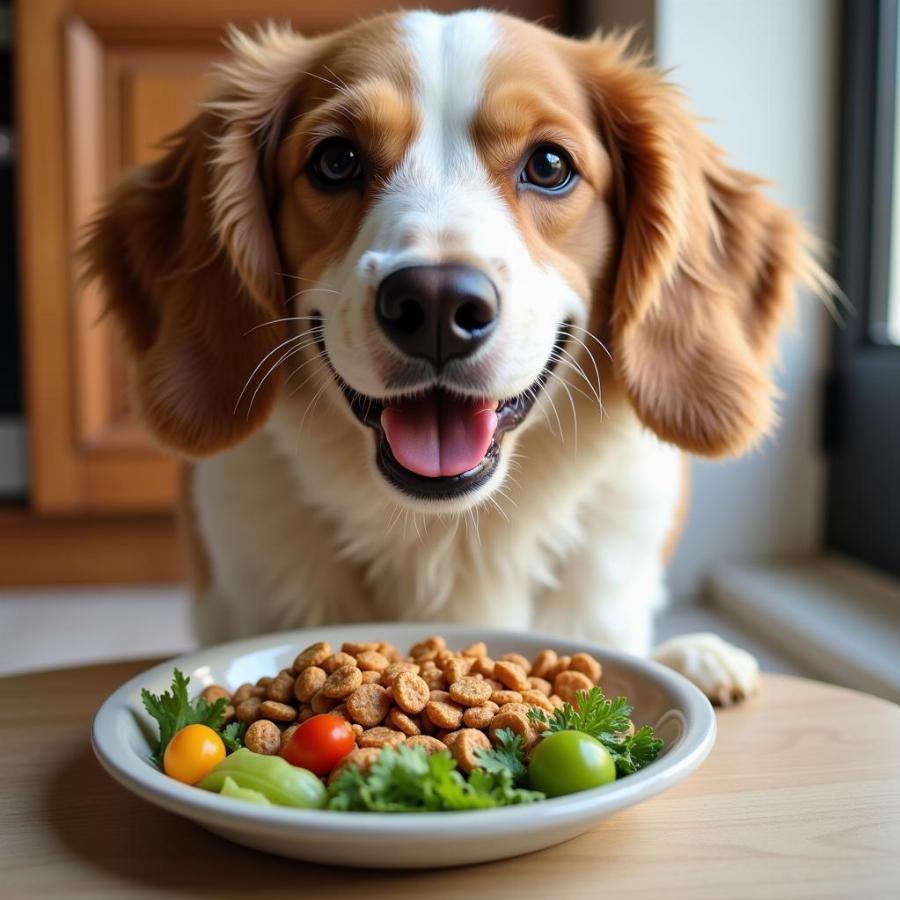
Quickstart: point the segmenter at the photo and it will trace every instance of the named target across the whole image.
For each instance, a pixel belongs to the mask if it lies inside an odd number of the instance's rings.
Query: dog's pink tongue
[[[489,401],[455,398],[438,391],[432,391],[423,398],[401,400],[397,405],[385,408],[381,417],[381,425],[395,459],[406,469],[426,477],[450,476],[460,474],[476,467],[486,455],[497,424],[497,416],[493,405]]]

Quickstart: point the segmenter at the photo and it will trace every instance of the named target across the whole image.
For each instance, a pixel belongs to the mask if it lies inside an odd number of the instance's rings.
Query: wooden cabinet
[[[156,447],[131,414],[128,401],[127,364],[110,323],[102,319],[103,301],[95,286],[80,285],[74,254],[83,228],[107,190],[128,166],[150,160],[160,139],[186,122],[208,90],[210,65],[224,54],[221,43],[225,23],[246,25],[266,19],[289,20],[306,32],[329,30],[395,5],[372,0],[327,3],[288,0],[24,0],[16,4],[16,77],[23,340],[30,451],[30,515],[39,517],[104,515],[135,516],[170,514],[176,499],[179,462]],[[562,23],[562,0],[525,0],[499,5],[527,17]],[[469,7],[465,0],[428,3],[435,10]]]

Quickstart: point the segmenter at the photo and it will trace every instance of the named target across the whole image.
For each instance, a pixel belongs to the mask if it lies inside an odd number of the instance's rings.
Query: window
[[[891,96],[890,113],[893,121],[885,121],[884,128],[886,143],[884,149],[890,160],[891,189],[890,242],[890,254],[888,292],[883,296],[884,304],[879,304],[876,297],[871,324],[873,340],[896,346],[900,345],[900,141],[897,136],[900,125],[900,92],[896,88],[900,80],[900,55],[897,51],[900,23],[895,7],[890,11],[895,21],[884,24],[891,27],[892,43],[890,58],[885,60],[885,66],[890,65],[890,72],[886,70]]]
[[[836,329],[833,368],[827,395],[826,442],[829,458],[826,540],[828,546],[900,577],[900,163],[898,67],[898,0],[845,0],[843,7],[842,49],[841,144],[837,279],[854,308],[845,325]]]

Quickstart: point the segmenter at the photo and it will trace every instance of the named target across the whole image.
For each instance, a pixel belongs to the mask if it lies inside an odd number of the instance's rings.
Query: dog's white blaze
[[[485,174],[469,135],[471,121],[481,101],[488,60],[497,40],[496,26],[491,15],[484,11],[471,11],[448,17],[426,12],[408,13],[403,19],[403,28],[415,62],[417,99],[421,117],[421,130],[406,160],[406,167],[436,184],[447,183],[474,173]]]
[[[487,257],[478,260],[479,253],[489,249],[483,240],[489,228],[494,235],[493,254],[504,259],[512,252],[509,244],[519,237],[508,212],[495,193],[471,138],[471,124],[483,98],[490,56],[499,37],[493,17],[485,11],[471,11],[449,17],[427,12],[408,13],[402,20],[405,43],[413,61],[413,80],[419,123],[418,133],[384,192],[383,200],[371,215],[380,222],[377,261],[378,277],[407,265],[442,261],[452,254],[467,256],[491,272]]]

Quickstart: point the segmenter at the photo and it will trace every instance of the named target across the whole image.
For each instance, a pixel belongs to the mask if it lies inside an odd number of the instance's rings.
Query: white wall
[[[674,69],[669,78],[683,87],[710,135],[729,151],[733,162],[772,181],[771,197],[798,213],[814,232],[832,244],[836,161],[838,66],[838,3],[833,0],[655,0],[651,35],[658,65]],[[695,596],[712,567],[721,559],[755,558],[809,552],[818,546],[823,505],[824,461],[818,450],[820,395],[829,349],[829,320],[826,311],[811,297],[800,297],[795,328],[781,340],[782,367],[776,381],[785,395],[781,405],[782,422],[776,434],[762,449],[740,460],[718,463],[695,461],[692,503],[687,527],[669,573],[674,597]],[[599,23],[606,28],[619,23],[605,15]],[[601,15],[610,10],[609,2],[598,4]]]

